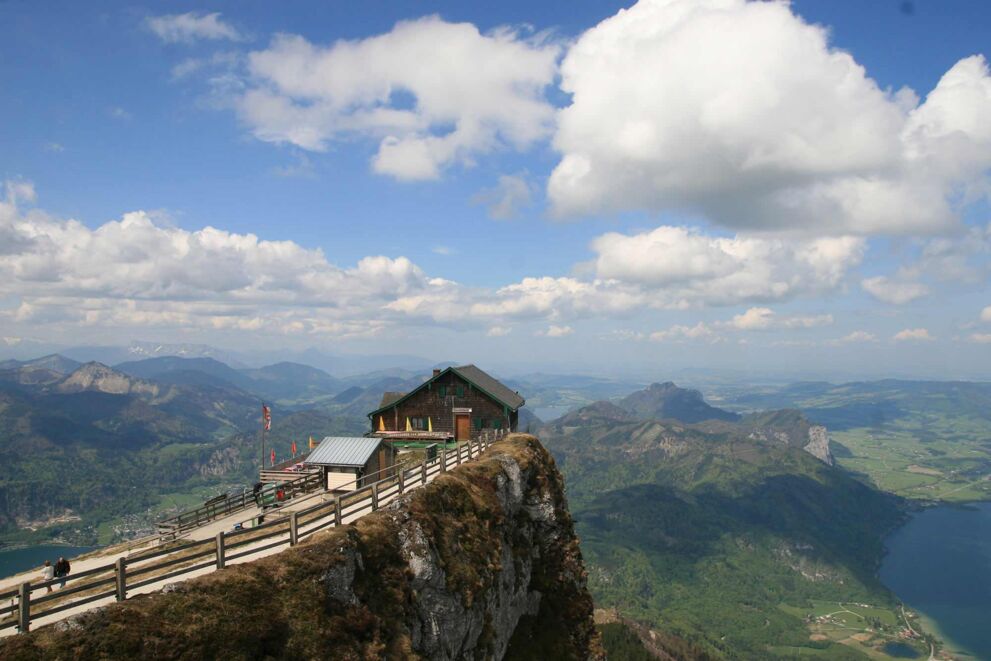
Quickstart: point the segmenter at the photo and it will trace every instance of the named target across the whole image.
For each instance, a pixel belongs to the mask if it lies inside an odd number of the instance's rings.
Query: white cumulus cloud
[[[708,236],[687,228],[663,226],[649,232],[631,235],[610,232],[594,240],[591,247],[598,253],[594,261],[596,275],[601,278],[636,284],[659,291],[669,298],[681,300],[687,304],[732,304],[749,301],[773,301],[833,289],[840,285],[847,271],[861,262],[865,248],[864,240],[852,237],[825,238],[806,240],[788,240],[738,236],[730,238]]]
[[[935,339],[926,328],[916,328],[914,329],[905,329],[897,333],[892,338],[897,341],[927,341]]]
[[[725,227],[796,232],[816,235],[937,232],[954,225],[960,188],[978,190],[991,163],[991,79],[982,56],[966,57],[949,70],[921,105],[914,91],[883,91],[850,54],[830,46],[826,28],[806,23],[785,2],[749,2],[745,0],[642,0],[582,34],[561,64],[561,88],[573,98],[561,112],[553,144],[562,155],[548,182],[548,196],[556,213],[565,216],[636,210],[696,212]]]
[[[569,326],[550,325],[546,330],[538,331],[537,335],[553,338],[558,338],[567,336],[574,333],[573,327]]]
[[[736,315],[728,322],[729,326],[738,330],[765,330],[774,328],[795,329],[805,329],[830,325],[834,322],[833,316],[829,314],[812,315],[780,316],[768,307],[753,307],[740,314]]]
[[[883,276],[879,276],[862,280],[861,285],[871,296],[883,302],[896,305],[908,303],[928,295],[930,289],[923,283]]]
[[[309,249],[290,241],[268,241],[251,234],[237,234],[211,227],[190,231],[159,222],[155,214],[136,210],[92,229],[77,221],[55,218],[39,210],[22,211],[19,202],[34,199],[34,190],[27,182],[7,182],[5,199],[0,200],[0,298],[16,303],[5,315],[20,324],[59,320],[90,325],[178,325],[250,328],[259,323],[288,330],[300,322],[308,329],[363,320],[388,321],[381,309],[394,300],[433,288],[437,283],[406,257],[370,256],[360,259],[354,267],[344,268],[328,263],[321,250]]]
[[[854,331],[839,339],[838,342],[843,343],[853,343],[874,342],[878,338],[872,333],[860,330],[862,331]]]
[[[711,342],[717,341],[720,339],[717,333],[709,327],[704,322],[698,322],[695,326],[679,325],[674,325],[666,330],[650,333],[649,340],[657,342],[676,340],[707,340]]]
[[[190,43],[200,39],[209,40],[224,40],[239,41],[244,37],[231,25],[221,20],[219,12],[210,13],[190,12],[181,14],[174,14],[151,17],[147,18],[145,24],[153,33],[166,43]]]
[[[325,151],[332,141],[355,135],[379,140],[379,149],[372,162],[373,171],[403,180],[435,179],[451,163],[471,164],[476,156],[505,147],[522,149],[551,134],[555,111],[545,98],[545,89],[554,79],[559,46],[504,28],[483,34],[471,23],[450,23],[432,16],[398,23],[389,33],[323,46],[291,34],[277,34],[266,49],[248,54],[249,88],[234,101],[240,118],[257,138],[269,142],[290,143],[307,150]]]

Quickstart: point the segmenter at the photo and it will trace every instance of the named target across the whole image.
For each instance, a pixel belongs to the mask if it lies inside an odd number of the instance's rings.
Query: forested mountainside
[[[351,525],[323,532],[282,553],[181,583],[162,593],[130,600],[72,618],[66,625],[45,627],[0,641],[0,657],[26,659],[71,658],[270,658],[425,659],[596,660],[604,658],[593,622],[592,600],[586,589],[586,574],[560,476],[551,458],[535,438],[517,433],[493,445],[481,460],[465,464]]]
[[[169,506],[173,498],[180,504],[193,493],[213,493],[254,482],[260,455],[257,438],[261,398],[227,381],[193,369],[171,370],[168,375],[185,374],[183,379],[161,380],[136,377],[98,363],[79,364],[56,356],[37,361],[6,363],[0,373],[0,457],[6,467],[0,480],[0,535],[9,540],[56,537],[81,543],[106,542],[125,531],[101,527],[109,521]],[[314,410],[296,412],[275,406],[276,422],[269,445],[286,454],[290,440],[305,441],[308,435],[357,432],[354,420]]]
[[[828,651],[828,658],[863,658],[859,651],[827,641],[812,641],[804,617],[815,600],[853,601],[891,605],[893,599],[874,576],[883,548],[881,536],[903,518],[899,499],[878,491],[805,451],[800,441],[812,426],[797,413],[762,414],[731,423],[722,421],[687,424],[678,421],[645,419],[615,404],[600,402],[564,416],[539,431],[564,473],[590,575],[590,587],[599,607],[614,607],[626,616],[697,643],[716,658],[741,659],[785,658]]]

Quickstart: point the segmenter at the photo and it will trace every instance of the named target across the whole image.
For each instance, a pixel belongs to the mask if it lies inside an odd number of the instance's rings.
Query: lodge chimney
[[[442,370],[438,368],[434,368],[433,371],[433,377],[435,377],[439,376]]]

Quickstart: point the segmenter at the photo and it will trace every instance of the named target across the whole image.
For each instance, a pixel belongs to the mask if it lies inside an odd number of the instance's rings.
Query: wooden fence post
[[[439,451],[440,463],[440,472],[442,473],[446,472],[446,450],[443,449]]]
[[[215,545],[216,553],[216,568],[219,570],[225,568],[225,540],[224,531],[220,530],[216,535]]]
[[[126,576],[125,557],[119,557],[116,561],[115,565],[116,583],[116,598],[118,602],[126,599]]]
[[[339,527],[342,525],[341,502],[340,496],[335,497],[335,526]]]
[[[473,457],[472,456],[472,441],[469,439],[467,446],[468,454],[468,458],[470,461]]]
[[[427,482],[427,463],[425,459],[420,465],[421,475],[421,483],[425,485]]]
[[[398,472],[398,494],[402,494],[404,491],[405,474],[405,470],[401,465]]]
[[[291,546],[295,546],[298,542],[298,511],[293,511],[290,515],[289,542]]]
[[[462,458],[461,454],[462,446],[458,445],[456,445],[456,464],[459,465],[462,463]]]
[[[378,482],[372,484],[371,490],[372,510],[374,513],[378,508]]]
[[[18,620],[18,628],[20,632],[24,633],[29,631],[30,625],[30,595],[31,591],[30,582],[24,582],[19,587]]]

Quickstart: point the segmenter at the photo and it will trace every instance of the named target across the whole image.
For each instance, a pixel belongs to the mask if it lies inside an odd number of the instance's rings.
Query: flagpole
[[[265,413],[266,407],[264,402],[262,408],[261,433],[260,437],[261,439],[261,460],[259,478],[261,480],[261,471],[264,471],[265,457],[265,440],[267,423],[266,425]]]

